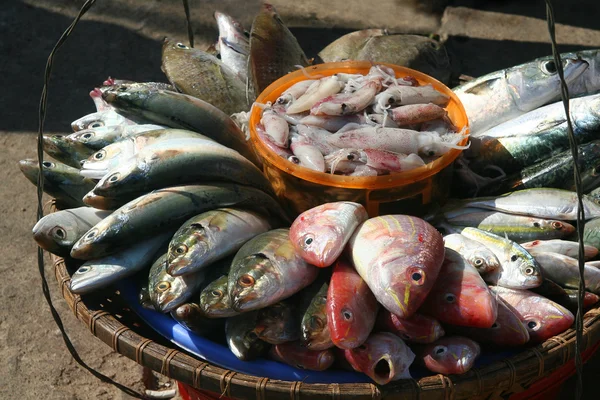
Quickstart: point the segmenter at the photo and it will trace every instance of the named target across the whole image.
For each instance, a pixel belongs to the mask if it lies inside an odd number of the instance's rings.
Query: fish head
[[[93,179],[101,179],[110,171],[135,155],[135,150],[133,141],[129,140],[122,140],[107,146],[97,151],[82,163],[81,175]]]
[[[276,265],[265,255],[261,253],[257,253],[246,257],[238,261],[238,265],[232,265],[232,270],[237,270],[236,274],[232,276],[228,284],[228,288],[232,309],[239,312],[243,312],[263,308],[271,304],[273,300],[282,289],[281,285],[280,272]]]
[[[100,137],[107,135],[111,133],[117,129],[117,127],[112,127],[100,126],[102,127],[95,128],[85,129],[73,134],[67,137],[73,141],[81,143],[85,145],[89,145],[93,143]]]
[[[73,246],[70,253],[71,257],[78,259],[89,259],[89,255],[92,251],[96,255],[106,254],[107,251],[110,251],[110,245],[97,243],[104,240],[105,237],[110,236],[111,229],[105,229],[99,225],[103,224],[101,222],[85,233]]]
[[[168,312],[181,304],[181,295],[185,286],[182,283],[182,279],[174,278],[164,272],[158,276],[158,279],[154,280],[151,279],[149,283],[149,290],[151,299],[156,309],[162,312]]]
[[[559,91],[560,80],[557,73],[557,67],[553,57],[545,57],[539,59],[535,62],[513,67],[505,71],[506,81],[516,105],[521,111],[525,112],[530,111],[554,99],[558,95]],[[572,57],[562,57],[564,76],[567,85],[576,79],[588,68],[589,64],[584,60],[573,55]]]
[[[105,282],[111,279],[114,272],[114,267],[108,264],[91,264],[85,263],[71,276],[70,290],[74,293],[87,293],[91,291],[105,287]]]
[[[325,309],[327,298],[327,291],[316,295],[320,297],[317,301],[313,301],[302,318],[301,327],[301,332],[303,343],[310,349],[315,349],[326,343],[331,344],[331,338],[328,324],[327,315]]]
[[[518,309],[522,323],[528,331],[531,342],[538,343],[558,334],[563,332],[573,324],[574,320],[573,314],[568,310],[562,306],[542,296],[535,295],[529,296],[520,305]]]
[[[455,337],[445,337],[432,344],[425,347],[423,360],[428,369],[434,372],[445,374],[462,374],[471,369],[476,359],[480,354],[480,346],[472,340],[465,337],[453,336]]]
[[[54,134],[52,135],[43,135],[43,142],[44,150],[50,155],[54,157],[57,155],[64,154],[68,149],[69,143],[66,138],[66,135],[58,134]]]
[[[147,309],[151,309],[154,310],[155,308],[150,298],[149,289],[148,291],[148,286],[142,286],[139,291],[138,296],[138,301],[141,306]]]
[[[216,20],[219,32],[219,36],[228,40],[228,41],[232,41],[238,38],[240,38],[247,43],[248,39],[246,36],[245,30],[240,23],[230,16],[217,10],[214,14],[215,21]]]
[[[77,132],[86,129],[90,129],[99,128],[105,126],[106,124],[107,111],[100,111],[102,112],[97,112],[86,115],[72,122],[71,126],[73,131]]]
[[[555,220],[541,219],[533,218],[532,224],[534,228],[542,230],[548,232],[559,232],[564,238],[575,232],[575,227],[572,225],[564,221]]]
[[[131,193],[142,188],[145,182],[145,174],[151,166],[144,161],[138,162],[134,157],[116,165],[108,171],[99,181],[94,188],[94,192],[100,195],[104,195],[109,196],[113,193]]]
[[[477,248],[470,251],[465,254],[465,259],[482,275],[488,274],[500,270],[501,265],[498,259],[494,253],[488,249],[484,248]]]
[[[32,229],[33,237],[40,247],[55,254],[65,253],[65,249],[68,249],[78,240],[77,217],[70,213],[61,213],[61,219],[51,218],[41,218]],[[65,255],[68,255],[68,250]]]
[[[269,307],[259,310],[256,326],[254,330],[261,339],[273,344],[286,341],[295,334],[297,328],[293,314],[293,310],[289,303],[285,302],[279,302]]]
[[[188,321],[195,315],[196,311],[193,305],[189,303],[185,303],[177,307],[171,312],[175,314],[176,319],[179,321],[184,321],[184,322]]]
[[[208,315],[218,315],[222,312],[230,309],[229,298],[227,291],[227,276],[225,275],[212,282],[201,292],[200,299],[200,305],[203,311]]]
[[[191,224],[178,232],[169,243],[167,269],[170,274],[176,276],[185,274],[196,268],[196,266],[201,265],[203,261],[210,252],[213,247],[214,242],[209,228],[199,221]]]
[[[258,338],[258,336],[254,330],[256,318],[256,312],[242,314],[228,319],[226,323],[226,340],[230,349],[239,360],[250,360],[255,358],[264,352],[267,348],[267,344]]]
[[[501,286],[517,289],[525,289],[538,287],[542,284],[543,278],[540,265],[525,249],[521,250],[519,245],[514,244],[506,247],[505,251],[506,255],[504,259],[508,259],[509,266],[503,266],[501,275],[499,279]]]

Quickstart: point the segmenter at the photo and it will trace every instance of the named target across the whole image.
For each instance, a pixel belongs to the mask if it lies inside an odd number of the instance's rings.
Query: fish
[[[327,282],[321,286],[319,290],[312,298],[301,320],[301,331],[302,335],[301,342],[307,349],[317,351],[324,350],[335,346],[332,340],[327,317],[327,295],[329,286]]]
[[[118,141],[137,134],[157,130],[163,130],[167,128],[163,125],[147,124],[141,124],[139,125],[109,126],[82,130],[67,136],[66,140],[78,142],[94,150],[100,150],[109,145]]]
[[[299,340],[301,335],[300,326],[300,321],[301,315],[298,314],[297,308],[292,300],[284,300],[268,307],[259,310],[254,331],[258,335],[259,339],[271,344],[279,344]]]
[[[452,327],[452,331],[462,335],[467,336],[481,343],[488,343],[503,347],[516,347],[526,344],[530,339],[529,332],[527,328],[516,313],[501,297],[497,297],[498,310],[496,320],[492,326],[488,328],[460,327]]]
[[[216,183],[208,185],[197,185],[177,186],[156,190],[150,193],[139,197],[123,205],[85,234],[73,247],[71,251],[71,257],[79,259],[93,259],[116,252],[132,243],[172,228],[174,230],[191,217],[205,211],[222,207],[247,207],[269,215],[287,220],[285,214],[276,201],[262,191],[250,187],[224,183]]]
[[[443,43],[425,36],[393,33],[383,29],[368,29],[349,33],[339,38],[322,49],[318,55],[325,62],[336,62],[348,60],[359,60],[374,61],[403,66],[420,71],[446,84],[450,81],[452,68],[451,61]]]
[[[209,318],[226,318],[241,314],[240,312],[234,311],[231,307],[229,295],[227,288],[228,280],[228,275],[225,274],[208,284],[202,291],[200,295],[200,306],[204,315],[205,315]]]
[[[260,168],[262,164],[246,136],[229,116],[214,106],[195,97],[169,91],[122,86],[106,89],[102,97],[121,112],[131,115],[143,115],[150,122],[175,128],[195,131],[207,136],[225,146],[237,151]]]
[[[351,265],[344,259],[340,257],[335,264],[328,289],[326,307],[328,325],[332,342],[338,347],[344,349],[352,349],[358,347],[366,341],[374,327],[380,305],[366,283]]]
[[[262,9],[253,21],[249,37],[250,49],[248,64],[248,76],[256,93],[260,93],[273,82],[288,73],[295,70],[297,65],[304,67],[309,65],[308,60],[297,40],[284,23],[273,6],[268,3],[263,3]]]
[[[578,259],[579,253],[579,243],[571,241],[558,239],[551,240],[537,240],[520,244],[526,250],[535,257],[536,253],[547,252],[558,253]],[[598,254],[598,249],[592,246],[584,245],[584,258],[587,260],[595,258]]]
[[[154,147],[164,142],[179,139],[184,139],[195,140],[199,143],[204,143],[207,145],[221,146],[210,138],[192,131],[177,129],[166,129],[162,130],[154,130],[133,135],[111,144],[95,152],[81,164],[81,175],[93,179],[101,179],[112,170],[126,163],[147,147]]]
[[[222,12],[216,11],[214,15],[219,31],[219,37],[218,39],[220,58],[222,62],[235,72],[238,77],[245,85],[248,78],[247,69],[248,59],[250,51],[249,36],[241,24],[232,17]]]
[[[188,302],[195,293],[199,291],[206,278],[205,272],[201,271],[183,276],[178,277],[174,277],[168,274],[166,269],[167,259],[167,253],[164,253],[154,261],[150,269],[148,279],[148,288],[151,300],[154,305],[155,309],[164,313],[172,311],[184,303]]]
[[[137,195],[122,197],[118,199],[99,196],[94,193],[92,188],[82,199],[83,203],[87,206],[103,210],[116,210],[124,204],[138,197]]]
[[[45,152],[56,160],[74,168],[81,168],[81,162],[94,153],[94,150],[79,142],[69,140],[66,135],[56,134],[52,135],[43,135],[43,146]]]
[[[538,295],[528,290],[517,290],[495,286],[490,286],[491,290],[505,302],[510,308],[521,320],[527,329],[530,336],[530,343],[534,344],[542,342],[553,336],[563,332],[573,324],[574,320],[573,314],[568,310],[562,306],[544,297]]]
[[[377,318],[375,327],[376,331],[383,331],[392,333],[398,336],[407,343],[431,343],[445,335],[445,331],[439,321],[426,315],[418,313],[413,314],[410,318],[403,319],[382,308],[379,313]]]
[[[444,262],[439,273],[442,278],[437,280],[419,311],[431,316],[441,322],[461,326],[468,326],[482,328],[488,328],[492,326],[497,317],[497,303],[495,297],[490,292],[486,284],[479,274],[480,273],[458,253],[452,249],[446,248]]]
[[[360,224],[368,219],[367,212],[361,204],[347,201],[342,201],[323,204],[303,212],[295,219],[290,228],[290,239],[295,250],[301,257],[309,263],[318,267],[326,267],[332,265],[342,252],[354,231]]]
[[[541,252],[535,254],[535,258],[541,267],[543,275],[547,278],[555,282],[564,287],[577,289],[579,286],[579,260],[557,253],[547,253]],[[590,266],[584,265],[584,273],[583,277],[585,283],[586,289],[596,294],[600,294],[600,270]]]
[[[234,316],[226,319],[225,329],[226,333],[226,340],[229,348],[238,359],[245,361],[249,361],[257,358],[267,352],[269,344],[259,339],[257,335],[254,331],[258,311],[245,312],[237,316]]]
[[[558,102],[530,112],[518,118],[506,122],[471,138],[473,146],[465,153],[470,160],[470,167],[476,171],[485,171],[486,166],[492,165],[501,169],[507,174],[518,172],[525,168],[546,160],[550,157],[556,156],[570,149],[566,119],[562,102]],[[600,114],[597,110],[600,105],[600,94],[582,98],[574,99],[570,102],[570,111],[574,136],[580,145],[598,139],[597,132],[600,127]]]
[[[132,119],[120,114],[114,108],[110,108],[103,111],[88,114],[72,122],[71,125],[73,132],[77,132],[86,129],[93,129],[106,126],[129,125],[135,125],[140,119]]]
[[[543,218],[563,220],[577,220],[577,204],[578,204],[576,192],[559,189],[549,188],[531,188],[512,192],[496,197],[483,197],[464,200],[461,204],[464,207],[469,207],[489,209],[507,213]],[[600,217],[600,200],[596,200],[584,194],[583,199],[583,203],[586,219],[590,219]]]
[[[215,261],[233,254],[239,250],[244,243],[256,236],[272,229],[272,224],[263,216],[253,211],[231,208],[222,208],[205,212],[188,219],[177,231],[170,242],[167,261],[167,272],[174,276],[178,276],[201,270]]]
[[[348,253],[356,270],[365,281],[377,299],[387,310],[401,318],[409,318],[420,307],[436,281],[444,259],[444,248],[442,236],[434,227],[420,218],[402,215],[387,215],[372,218],[362,223],[355,231],[348,244]]]
[[[568,305],[562,304],[567,308],[574,313],[578,312],[577,311],[578,297],[578,290],[570,289],[564,289],[569,299]],[[587,292],[584,293],[583,308],[588,309],[600,301],[600,297],[598,294]]]
[[[317,371],[323,371],[331,367],[335,360],[335,356],[332,350],[327,349],[321,350],[312,350],[305,347],[297,341],[278,344],[272,347],[269,352],[270,357],[275,360],[301,369]]]
[[[150,296],[148,289],[148,286],[144,285],[142,287],[141,285],[138,295],[138,301],[141,306],[146,309],[153,310],[155,310],[155,308],[151,301]]]
[[[482,276],[486,282],[509,288],[520,289],[527,289],[539,286],[542,282],[542,276],[541,267],[534,257],[529,254],[524,248],[515,242],[494,234],[471,227],[462,229],[461,234],[470,239],[480,242],[491,250],[496,256],[500,262],[501,268],[491,273]]]
[[[168,79],[180,92],[200,99],[216,107],[229,115],[241,111],[248,111],[250,107],[246,98],[245,82],[240,79],[237,73],[216,57],[197,48],[191,48],[179,42],[165,38],[162,49],[162,69]]]
[[[574,314],[577,314],[578,304],[578,290],[572,289],[564,289],[560,286],[549,279],[545,279],[543,285],[538,288],[532,289],[533,292],[549,299],[565,307]],[[600,296],[586,291],[584,294],[584,298],[583,305],[584,309],[596,303],[600,298]]]
[[[573,160],[571,150],[567,150],[563,152],[532,165],[524,168],[520,171],[506,177],[480,190],[481,195],[494,195],[524,189],[546,187],[576,191],[573,173]],[[600,141],[594,141],[579,145],[579,167],[581,175],[583,192],[585,193],[598,186],[600,182],[600,162]]]
[[[554,100],[560,93],[560,82],[553,57],[549,56],[536,59],[530,62],[494,72],[472,80],[453,89],[464,107],[468,117],[471,135],[486,130],[496,125],[514,118]],[[588,68],[588,63],[574,54],[563,54],[562,58],[565,82],[569,84],[577,79]]]
[[[70,209],[60,210],[42,217],[35,225],[32,230],[34,240],[42,248],[56,255],[63,257],[69,256],[70,250],[76,241],[93,226],[109,215],[110,211],[99,210],[89,207],[79,207]]]
[[[474,240],[470,239],[463,235],[459,234],[451,234],[443,237],[445,247],[456,251],[478,271],[483,276],[498,271],[501,267],[500,262],[494,253],[483,244]]]
[[[281,228],[266,232],[255,237],[244,244],[236,254],[231,265],[228,284],[228,290],[232,306],[235,311],[245,312],[262,308],[272,305],[291,296],[312,283],[317,278],[318,272],[317,268],[309,264],[296,254],[289,238],[289,229]]]
[[[419,358],[431,372],[447,375],[454,374],[464,374],[470,370],[481,353],[481,349],[478,343],[466,337],[457,336],[444,337],[433,343],[425,346]]]
[[[84,206],[83,198],[95,185],[94,181],[82,177],[77,169],[58,162],[46,161],[42,161],[42,168],[43,178],[44,184],[43,189],[46,194],[56,199],[58,203],[66,208],[72,208]],[[32,159],[19,160],[19,167],[21,171],[30,182],[37,186],[39,171],[39,167],[38,160]]]
[[[444,213],[445,221],[454,226],[467,227],[474,227],[484,231],[490,232],[518,243],[526,241],[548,239],[561,239],[569,236],[575,231],[575,227],[567,222],[554,219],[549,219],[517,215],[501,212],[468,207],[456,209],[450,212]]]
[[[584,231],[582,240],[586,246],[591,246],[599,250],[600,250],[600,218],[594,218],[588,221],[587,221],[584,227]],[[600,197],[594,200],[600,201]],[[586,219],[588,215],[586,211]]]
[[[105,287],[112,284],[145,268],[148,268],[155,258],[155,255],[161,250],[161,246],[167,242],[169,235],[173,232],[169,232],[157,235],[148,239],[139,241],[131,246],[120,252],[103,257],[97,257],[92,260],[84,262],[71,277],[70,289],[73,293],[80,294],[85,294]]]
[[[383,332],[371,334],[366,342],[357,348],[344,350],[344,354],[346,359],[354,369],[364,373],[379,385],[384,385],[392,381],[411,378],[409,368],[415,359],[415,355],[409,347],[397,336],[391,333]]]
[[[175,139],[166,141],[144,148],[128,161],[109,171],[95,186],[94,193],[102,196],[115,197],[131,194],[143,194],[155,189],[159,189],[170,186],[218,181],[248,185],[274,196],[274,192],[270,183],[258,168],[248,160],[235,151],[220,145],[212,145],[203,140],[193,139]]]
[[[189,302],[181,305],[174,309],[170,313],[171,317],[180,325],[186,329],[199,335],[216,341],[221,341],[223,338],[223,334],[225,330],[226,319],[215,319],[207,318],[203,313],[198,304]]]

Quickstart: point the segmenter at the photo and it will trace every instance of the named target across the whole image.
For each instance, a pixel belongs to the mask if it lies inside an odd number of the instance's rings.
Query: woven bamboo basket
[[[462,375],[445,376],[440,374],[422,378],[418,380],[402,380],[383,386],[367,383],[345,384],[309,384],[298,381],[283,381],[243,374],[215,366],[187,353],[161,337],[137,317],[120,296],[119,292],[106,290],[90,295],[80,296],[69,291],[72,270],[76,261],[52,255],[55,276],[62,295],[78,320],[87,325],[92,334],[121,354],[135,361],[139,364],[192,387],[237,399],[330,399],[418,399],[422,400],[453,399],[485,399],[506,398],[512,394],[522,392],[575,358],[575,330],[571,328],[535,347],[526,349],[521,353],[480,368],[475,368]],[[585,314],[581,351],[592,350],[600,341],[600,305]]]

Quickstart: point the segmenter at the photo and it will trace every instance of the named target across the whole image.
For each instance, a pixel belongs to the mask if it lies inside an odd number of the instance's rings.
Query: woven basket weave
[[[445,376],[440,374],[416,380],[404,380],[381,386],[366,383],[348,384],[308,384],[298,381],[282,381],[252,376],[221,368],[201,360],[181,350],[158,335],[130,310],[117,292],[102,291],[97,294],[82,296],[72,293],[69,288],[70,279],[67,264],[73,261],[52,255],[55,275],[61,292],[77,319],[87,325],[92,334],[100,339],[119,353],[161,374],[197,388],[239,399],[326,399],[418,399],[422,400],[445,399],[487,399],[503,397],[522,391],[573,359],[575,355],[575,329],[570,329],[536,346],[511,357],[468,372],[462,375]],[[582,352],[593,347],[600,339],[600,308],[593,308],[584,315]]]

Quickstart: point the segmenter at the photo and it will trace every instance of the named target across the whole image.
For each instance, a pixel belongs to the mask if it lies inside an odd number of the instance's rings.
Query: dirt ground
[[[19,172],[17,161],[36,157],[37,112],[45,62],[52,47],[82,4],[82,0],[4,0],[0,9],[0,69],[4,78],[0,100],[0,167],[4,174],[0,188],[0,277],[0,399],[115,399],[128,398],[112,386],[101,383],[72,360],[64,345],[43,298],[36,262],[36,247],[30,233],[35,221],[36,204],[35,189]],[[273,2],[310,57],[336,37],[356,29],[382,27],[395,31],[426,34],[438,33],[445,37],[457,72],[476,76],[550,54],[543,2],[526,0],[508,1],[380,0],[376,3],[352,0],[329,0],[324,10],[322,1],[312,0],[294,1],[278,0]],[[166,36],[186,41],[186,32],[181,0],[112,0],[98,1],[57,55],[49,93],[49,105],[46,132],[68,132],[71,121],[95,110],[87,93],[109,76],[140,81],[165,81],[160,66],[161,39]],[[93,337],[84,325],[75,319],[59,293],[48,261],[46,269],[54,303],[77,350],[90,366],[136,390],[142,390],[142,368]],[[561,51],[600,47],[600,4],[594,0],[579,0],[576,6],[571,2],[557,2],[557,35]],[[212,14],[218,9],[236,17],[248,28],[260,5],[258,1],[198,0],[190,2],[196,41],[204,46],[215,40],[217,31]],[[584,379],[587,399],[597,399],[593,386],[600,377],[600,355],[587,363]],[[561,392],[561,398],[574,398],[574,387],[572,379]]]

